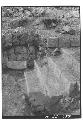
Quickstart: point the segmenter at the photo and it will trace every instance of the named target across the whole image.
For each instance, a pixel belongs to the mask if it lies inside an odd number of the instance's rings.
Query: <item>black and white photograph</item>
[[[80,6],[1,6],[1,56],[2,78],[2,119],[60,119],[66,119],[81,118],[81,34],[80,11]]]

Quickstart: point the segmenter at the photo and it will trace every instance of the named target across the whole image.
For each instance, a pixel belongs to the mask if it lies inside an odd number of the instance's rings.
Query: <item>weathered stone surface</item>
[[[2,64],[3,64],[3,67],[7,66],[8,68],[17,69],[22,69],[27,68],[27,64],[30,68],[30,64],[32,66],[33,65],[34,67],[33,62],[34,64],[35,54],[35,50],[33,46],[30,46],[29,49],[23,46],[15,46],[10,49],[8,49],[4,52]],[[27,63],[26,65],[24,61],[28,61],[27,62]],[[22,63],[19,63],[20,60]],[[8,60],[10,62],[7,62]],[[6,60],[7,57],[7,61]],[[17,62],[18,60],[18,64]],[[24,62],[24,65],[23,63]]]
[[[11,50],[8,49],[8,51],[9,55],[14,54],[14,48],[9,49]]]
[[[76,37],[72,39],[74,40],[71,41],[71,47],[80,47],[80,38]]]
[[[43,94],[39,92],[35,93],[30,93],[30,95],[29,99],[30,97],[29,101],[31,102],[32,106],[39,106],[38,108],[39,110],[42,109],[40,110],[44,109],[44,105],[48,103],[49,103],[50,99],[49,101],[50,98],[47,96],[46,96]]]
[[[30,46],[29,48],[29,52],[35,54],[35,50],[34,46]]]
[[[64,37],[60,37],[59,40],[59,47],[63,48],[66,47],[70,47],[70,43],[69,36],[67,37],[68,36]]]
[[[28,56],[27,53],[23,53],[21,54],[17,54],[16,56],[16,60],[19,61],[27,60]]]
[[[63,36],[62,36],[58,38],[54,38],[52,37],[48,38],[48,47],[62,47],[60,48],[69,47],[79,47],[80,45],[80,36],[73,36],[75,35],[71,36],[69,35],[65,35]]]
[[[48,40],[48,47],[57,47],[58,45],[58,38],[56,37],[52,38],[54,37],[50,37]]]
[[[8,60],[10,61],[14,60],[15,62],[16,58],[16,55],[13,53],[8,56]]]
[[[18,61],[22,61],[23,57],[22,59],[22,54],[17,54],[16,59]]]
[[[13,69],[26,69],[27,67],[27,62],[25,61],[8,61],[7,63],[7,67]]]
[[[15,47],[15,52],[16,54],[21,53],[27,53],[27,49],[23,46],[19,46]]]

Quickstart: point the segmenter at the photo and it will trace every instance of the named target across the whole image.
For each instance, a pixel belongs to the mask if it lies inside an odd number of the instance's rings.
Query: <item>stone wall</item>
[[[80,47],[80,41],[81,43],[80,38],[80,36],[61,36],[63,37],[55,38],[57,37],[53,38],[52,37],[48,39],[48,47],[62,47],[60,48],[69,47],[67,48],[72,47]]]
[[[30,48],[23,46],[17,46],[13,47],[11,49],[7,49],[7,50],[3,52],[2,59],[2,63],[4,68],[7,66],[9,68],[15,69],[16,66],[16,69],[20,69],[27,68],[26,66],[28,65],[28,62],[29,64],[31,59],[33,61],[35,57],[35,50],[33,46],[28,47]]]

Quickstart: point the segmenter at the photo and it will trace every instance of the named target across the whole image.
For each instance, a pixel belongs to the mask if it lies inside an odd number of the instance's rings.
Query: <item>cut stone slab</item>
[[[27,62],[25,61],[8,61],[7,63],[7,67],[13,69],[26,69],[27,67]]]

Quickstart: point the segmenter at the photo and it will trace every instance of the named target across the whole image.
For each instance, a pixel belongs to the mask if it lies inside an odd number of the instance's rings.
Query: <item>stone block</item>
[[[74,37],[71,42],[71,47],[80,47],[80,38]]]
[[[56,37],[50,37],[48,40],[48,47],[57,47],[58,45],[58,38]]]
[[[7,63],[7,67],[13,69],[26,69],[27,67],[27,62],[25,61],[8,61]]]
[[[22,46],[17,46],[15,49],[15,54],[22,53],[27,53],[27,51],[26,47]]]
[[[12,54],[8,56],[8,60],[11,61],[16,60],[16,55],[14,54]]]
[[[27,60],[28,56],[27,57],[27,53],[23,53],[21,54],[17,54],[16,56],[16,60],[19,61]]]
[[[59,47],[62,47],[60,48],[65,47],[70,47],[70,42],[69,37],[62,37],[60,38],[59,39]]]

